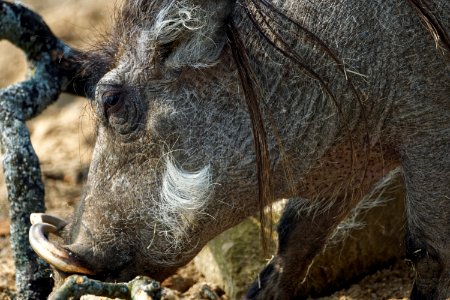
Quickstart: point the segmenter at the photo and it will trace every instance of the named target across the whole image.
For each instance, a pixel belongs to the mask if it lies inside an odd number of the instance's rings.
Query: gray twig
[[[90,295],[101,296],[111,298],[117,298],[137,300],[152,300],[161,299],[163,289],[161,288],[159,283],[147,277],[139,276],[127,283],[107,283],[91,279],[85,276],[73,275],[66,279],[63,285],[54,292],[52,294],[49,298],[49,300],[65,300],[71,297],[77,299],[84,295]]]
[[[11,240],[16,268],[16,278],[17,294],[19,299],[45,299],[50,291],[51,287],[50,273],[47,265],[37,257],[29,245],[28,240],[28,231],[30,226],[29,215],[33,212],[41,212],[45,211],[44,198],[44,189],[41,179],[40,165],[30,141],[29,132],[24,122],[37,115],[57,99],[61,91],[84,94],[83,78],[76,81],[74,79],[80,67],[79,59],[80,53],[69,47],[55,37],[40,16],[21,5],[0,1],[0,40],[6,39],[20,48],[26,53],[29,68],[27,80],[0,90],[0,146],[3,157],[3,166],[10,205],[11,233]]]

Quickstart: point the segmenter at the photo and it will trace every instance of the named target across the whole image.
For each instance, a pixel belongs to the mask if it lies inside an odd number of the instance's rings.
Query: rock
[[[168,288],[174,290],[178,291],[182,293],[187,291],[190,288],[196,283],[194,279],[181,276],[177,274],[176,274],[166,279],[162,284],[163,286]]]
[[[231,299],[239,299],[245,292],[249,284],[255,279],[262,267],[268,261],[266,256],[264,256],[259,237],[260,230],[258,219],[253,217],[246,220],[239,225],[223,233],[208,243],[194,261],[197,268],[204,274],[206,281],[215,283],[220,286]]]
[[[321,296],[329,294],[351,284],[362,277],[383,267],[404,256],[404,192],[398,174],[394,174],[396,179],[392,180],[380,198],[380,192],[372,194],[372,201],[364,201],[358,210],[358,216],[353,216],[339,227],[346,231],[341,230],[336,233],[323,252],[316,257],[305,282],[301,284],[299,278],[300,296]],[[270,259],[270,255],[264,256],[259,237],[259,223],[257,218],[252,217],[235,227],[225,232],[210,242],[195,259],[196,266],[204,275],[208,282],[212,282],[222,287],[230,299],[239,299],[244,295],[249,284],[256,279],[259,272]],[[369,208],[374,201],[379,204],[375,208]],[[275,209],[278,218],[282,209]]]

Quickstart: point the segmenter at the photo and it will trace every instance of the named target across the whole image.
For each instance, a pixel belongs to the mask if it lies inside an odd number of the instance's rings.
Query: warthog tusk
[[[70,251],[63,248],[48,241],[45,234],[52,233],[58,234],[58,227],[51,224],[45,223],[34,223],[31,227],[29,233],[29,242],[34,251],[43,259],[48,263],[52,265],[59,270],[68,273],[74,273],[91,275],[95,273],[93,272],[81,265],[81,264]],[[33,217],[32,223],[42,219],[39,218],[43,216],[42,220],[47,219],[48,215]],[[60,220],[57,218],[49,220],[51,221]]]
[[[58,217],[47,214],[41,213],[32,213],[30,216],[30,220],[32,225],[40,223],[44,223],[52,225],[56,227],[58,231],[65,227],[68,223],[62,219],[58,218]]]

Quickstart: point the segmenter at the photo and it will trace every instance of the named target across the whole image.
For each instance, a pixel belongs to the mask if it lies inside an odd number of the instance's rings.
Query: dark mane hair
[[[442,53],[446,59],[450,59],[450,39],[449,28],[446,28],[436,13],[434,13],[432,3],[434,1],[420,0],[405,0],[414,10],[424,26],[428,30],[435,41],[437,47]]]

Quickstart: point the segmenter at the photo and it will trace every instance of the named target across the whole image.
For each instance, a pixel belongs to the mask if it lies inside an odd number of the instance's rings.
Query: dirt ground
[[[86,176],[94,140],[93,126],[95,119],[85,99],[62,95],[59,101],[46,110],[43,114],[29,122],[33,145],[40,159],[43,177],[46,189],[46,206],[48,211],[67,218],[71,213],[80,196],[83,181]],[[79,47],[85,47],[94,41],[93,37],[110,22],[112,8],[114,1],[68,0],[61,1],[53,0],[31,0],[22,2],[39,12],[57,35],[72,45]],[[398,261],[390,267],[367,277],[348,288],[323,299],[355,300],[360,299],[407,299],[413,278],[411,268],[403,261]],[[0,300],[14,298],[14,267],[9,240],[8,205],[2,172],[0,172]],[[24,78],[25,62],[19,50],[5,42],[0,42],[0,88]],[[204,279],[191,263],[165,282],[166,286],[173,288],[182,293],[193,287],[191,291],[184,294],[185,298],[195,299],[200,297],[199,291]],[[228,298],[218,290],[212,287],[224,299]]]

